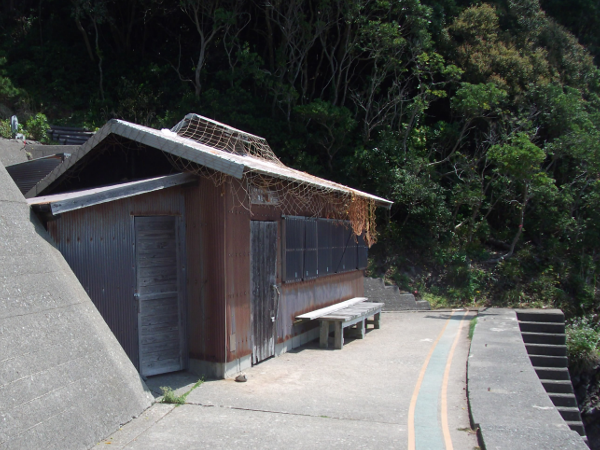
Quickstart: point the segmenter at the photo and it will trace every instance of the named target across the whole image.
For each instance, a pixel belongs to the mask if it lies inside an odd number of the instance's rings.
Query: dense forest
[[[600,303],[597,286],[600,261],[600,73],[593,58],[600,58],[600,6],[591,0],[500,0],[487,3],[445,0],[0,0],[0,120],[16,113],[26,128],[37,129],[46,122],[97,128],[113,117],[155,127],[170,127],[191,111],[265,137],[285,164],[394,200],[394,208],[379,217],[379,242],[372,249],[370,271],[437,304],[546,305],[564,308],[570,315],[594,314]],[[0,125],[6,134],[6,119]]]

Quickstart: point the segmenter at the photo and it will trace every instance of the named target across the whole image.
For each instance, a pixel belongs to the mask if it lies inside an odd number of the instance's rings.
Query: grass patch
[[[437,295],[429,292],[424,292],[421,297],[429,303],[432,310],[435,309],[449,308],[453,306],[448,300],[447,298],[441,295]]]
[[[468,338],[470,340],[472,340],[477,322],[477,316],[470,321],[469,327]]]
[[[163,394],[163,399],[162,397],[161,403],[165,403],[179,405],[185,404],[185,400],[190,393],[204,382],[204,377],[202,377],[185,393],[179,396],[175,394],[175,393],[171,387],[167,386],[160,387]]]

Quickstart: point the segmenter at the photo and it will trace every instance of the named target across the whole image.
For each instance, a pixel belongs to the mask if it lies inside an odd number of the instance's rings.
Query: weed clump
[[[160,387],[163,394],[163,399],[162,397],[161,403],[166,403],[170,404],[181,405],[185,404],[186,398],[190,393],[204,382],[204,377],[202,377],[192,386],[193,387],[183,394],[178,396],[171,387],[167,386]]]
[[[477,322],[477,316],[470,321],[469,327],[468,338],[470,340],[472,340]]]

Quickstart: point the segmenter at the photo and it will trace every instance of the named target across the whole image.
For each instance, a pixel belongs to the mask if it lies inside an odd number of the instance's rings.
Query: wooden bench
[[[320,348],[327,348],[330,328],[330,324],[334,323],[334,349],[342,349],[344,341],[343,336],[343,332],[344,328],[355,327],[353,336],[359,339],[364,339],[366,327],[372,324],[376,330],[380,328],[380,320],[381,310],[384,305],[383,303],[377,303],[367,302],[365,297],[358,297],[307,313],[297,316],[296,319],[304,321],[313,320],[319,320],[320,324]],[[373,320],[367,319],[373,315]]]

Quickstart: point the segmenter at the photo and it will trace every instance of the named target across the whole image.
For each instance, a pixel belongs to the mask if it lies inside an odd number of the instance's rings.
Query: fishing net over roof
[[[282,166],[285,166],[276,156],[264,138],[250,134],[205,117],[193,113],[185,115],[187,116],[175,126],[171,130],[180,136],[185,137],[217,149],[242,156],[251,156],[258,157]]]
[[[375,206],[391,207],[391,201],[287,167],[276,156],[264,139],[195,114],[189,114],[172,129],[159,130],[121,120],[112,119],[99,130],[69,158],[24,195],[29,198],[41,195],[61,177],[76,178],[86,165],[94,164],[95,157],[85,157],[101,145],[101,149],[118,148],[124,151],[141,151],[148,147],[160,150],[167,156],[176,169],[208,178],[218,185],[226,184],[230,188],[235,200],[235,207],[243,207],[251,213],[253,205],[277,206],[283,215],[307,215],[335,219],[349,219],[355,234],[364,234],[369,245],[375,241]],[[233,178],[242,181],[234,183]]]
[[[284,214],[296,214],[299,209],[308,212],[315,217],[348,218],[352,224],[353,231],[358,235],[364,233],[369,244],[375,243],[375,217],[374,213],[376,197],[355,190],[287,167],[278,159],[264,138],[253,135],[196,114],[189,114],[171,130],[178,135],[231,154],[257,159],[251,164],[247,164],[244,176],[247,183],[233,192],[239,204],[251,211],[252,204],[266,204],[278,206]],[[215,183],[220,184],[226,181],[227,176],[219,172],[209,171],[204,167],[176,157],[172,162],[182,170],[195,172],[211,178]],[[272,169],[271,164],[276,164],[276,170]]]

